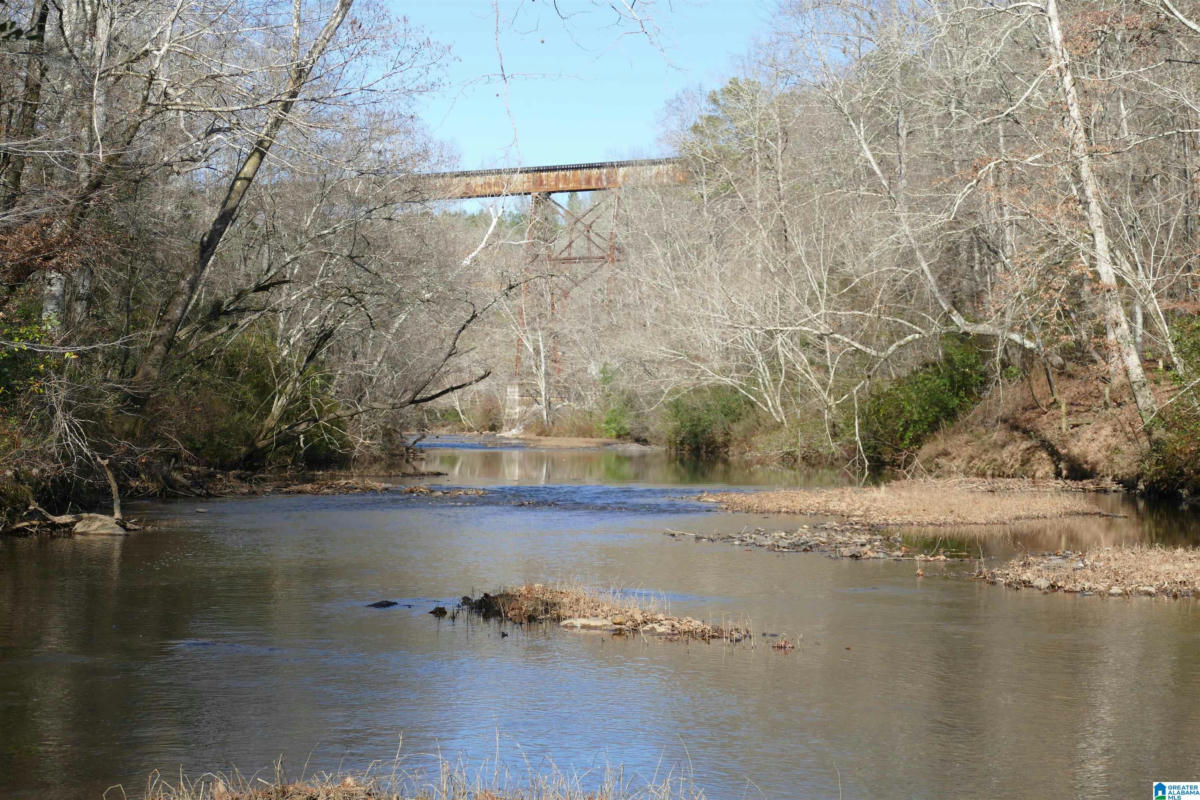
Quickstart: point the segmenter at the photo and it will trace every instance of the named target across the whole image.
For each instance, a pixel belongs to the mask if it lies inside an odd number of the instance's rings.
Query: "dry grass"
[[[196,779],[167,779],[157,773],[151,776],[144,797],[148,800],[704,800],[704,795],[689,778],[669,775],[664,779],[638,783],[618,768],[608,768],[602,772],[568,775],[554,768],[538,772],[527,762],[525,776],[515,777],[505,769],[483,766],[473,772],[462,764],[443,760],[435,778],[408,771],[398,759],[387,767],[376,766],[356,775],[322,773],[301,781],[287,781],[278,763],[272,777],[208,774]],[[119,786],[106,793],[106,800],[129,797]]]
[[[1200,550],[1179,548],[1173,549],[1141,545],[1109,547],[1082,554],[1071,553],[1026,555],[996,569],[980,572],[979,577],[988,581],[1012,587],[1118,596],[1135,595],[1179,597],[1200,596]]]
[[[728,511],[836,516],[872,525],[909,526],[992,525],[1028,520],[1104,514],[1077,485],[1059,481],[989,480],[952,479],[897,481],[880,487],[786,490],[752,493],[725,493],[701,495],[699,500],[721,504]]]
[[[749,638],[749,630],[738,626],[718,625],[692,618],[672,615],[658,608],[656,604],[641,603],[615,593],[604,593],[576,587],[557,587],[540,584],[526,584],[522,586],[503,589],[494,594],[485,593],[476,599],[464,597],[460,607],[489,619],[499,619],[520,624],[539,622],[556,622],[567,628],[654,635],[672,639],[716,640],[736,642]]]

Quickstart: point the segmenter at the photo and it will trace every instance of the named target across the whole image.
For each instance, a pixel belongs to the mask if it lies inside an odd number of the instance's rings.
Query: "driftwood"
[[[132,524],[119,517],[88,513],[76,514],[53,515],[34,503],[29,509],[29,513],[39,513],[43,519],[26,521],[9,527],[5,533],[28,532],[32,533],[47,526],[62,528],[70,528],[73,533],[84,534],[119,535],[131,530],[139,530],[138,526]]]
[[[42,515],[44,521],[52,525],[62,526],[75,525],[79,520],[81,516],[77,514],[55,515],[51,514],[35,503],[30,505],[29,512],[35,512]]]
[[[122,512],[118,484],[107,458],[97,458],[104,471],[111,491],[113,513],[111,517],[105,515],[85,513],[56,515],[49,512],[36,503],[32,503],[26,511],[26,515],[38,515],[38,519],[27,519],[9,526],[2,531],[7,534],[24,535],[32,534],[46,528],[70,528],[73,533],[84,534],[119,535],[131,530],[138,530],[139,526],[126,521]]]
[[[4,529],[3,533],[11,535],[19,535],[26,531],[30,532],[34,532],[45,524],[42,520],[29,520],[13,524]]]
[[[27,517],[35,516],[36,518],[26,519],[3,528],[0,532],[6,535],[31,535],[50,528],[65,528],[72,527],[80,520],[80,515],[71,514],[61,515],[51,514],[33,502],[27,509],[25,513]]]
[[[175,459],[172,458],[169,463],[159,464],[157,470],[159,483],[165,494],[186,497],[203,497],[212,495],[203,488],[196,488],[181,470],[176,470]]]
[[[123,522],[123,518],[117,481],[112,471],[109,466],[109,460],[106,458],[97,459],[104,470],[110,487],[112,498],[113,512],[112,517],[119,524]]]

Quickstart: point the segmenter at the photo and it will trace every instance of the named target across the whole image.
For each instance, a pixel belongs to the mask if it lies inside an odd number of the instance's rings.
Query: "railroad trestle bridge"
[[[613,263],[620,255],[621,249],[610,229],[606,232],[596,228],[603,202],[594,203],[580,215],[553,199],[553,194],[615,190],[627,186],[647,186],[686,183],[690,178],[680,158],[657,158],[559,165],[432,173],[422,176],[428,198],[445,200],[498,198],[513,196],[531,196],[530,230],[531,258],[543,259],[551,265],[590,263]],[[546,231],[553,229],[536,230],[537,226],[550,224],[555,216],[560,217],[565,235],[559,244],[548,241]],[[611,204],[614,216],[619,207],[619,201]]]
[[[612,202],[595,201],[580,213],[553,199],[554,194],[581,192],[607,192],[625,187],[656,186],[688,183],[690,176],[681,158],[657,158],[558,165],[431,173],[422,176],[423,193],[429,200],[457,200],[531,196],[531,205],[526,240],[528,275],[544,274],[566,279],[559,292],[547,291],[549,319],[560,313],[572,289],[603,268],[620,261],[625,252],[616,235],[616,222],[620,207],[619,193],[614,192]],[[542,419],[548,422],[551,405],[559,399],[552,397],[550,373],[561,374],[561,355],[556,337],[551,334],[549,366],[546,362],[545,342],[537,342],[541,364],[533,364],[535,391],[521,391],[522,355],[536,350],[527,337],[527,282],[523,281],[517,332],[514,380],[508,387],[505,402],[505,428],[517,428],[529,408],[540,407]],[[607,209],[609,217],[605,225],[600,224]],[[579,271],[580,264],[592,268]]]

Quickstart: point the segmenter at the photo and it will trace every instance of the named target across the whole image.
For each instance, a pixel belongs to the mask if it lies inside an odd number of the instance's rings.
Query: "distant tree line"
[[[1125,399],[1136,407],[1137,437],[1151,462],[1199,431],[1193,392],[1200,363],[1193,358],[1200,293],[1197,274],[1200,144],[1200,7],[1172,2],[987,2],[798,0],[779,4],[774,34],[752,55],[744,73],[714,92],[679,97],[666,135],[695,175],[690,186],[624,195],[614,224],[629,250],[616,275],[570,291],[570,304],[543,315],[560,342],[563,409],[623,403],[670,434],[672,399],[703,390],[712,399],[734,397],[745,407],[735,415],[778,430],[777,450],[816,456],[855,454],[861,468],[880,460],[881,444],[864,441],[866,418],[890,385],[969,343],[988,382],[1034,372],[1047,378],[1051,393],[1064,364],[1088,365],[1116,404]],[[987,388],[964,378],[968,400]],[[1171,459],[1178,465],[1197,452],[1185,447]]]
[[[1163,486],[1198,486],[1200,344],[1197,227],[1200,222],[1200,6],[1171,0],[987,2],[959,0],[786,0],[777,7],[773,34],[752,53],[740,75],[715,91],[678,97],[663,135],[693,173],[691,184],[564,201],[595,233],[621,243],[618,264],[547,262],[569,227],[512,208],[463,213],[429,200],[415,176],[451,161],[413,116],[413,99],[434,88],[445,51],[375,0],[197,0],[7,0],[0,8],[0,453],[5,480],[97,481],[102,457],[129,481],[182,464],[231,468],[344,463],[402,448],[401,430],[437,422],[498,429],[511,384],[531,401],[525,428],[660,439],[703,454],[749,442],[770,455],[850,461],[861,470],[904,459],[928,432],[976,401],[991,384],[1036,372],[1053,388],[1064,366],[1080,365],[1135,411],[1147,474]],[[622,23],[653,37],[652,4],[620,4]]]

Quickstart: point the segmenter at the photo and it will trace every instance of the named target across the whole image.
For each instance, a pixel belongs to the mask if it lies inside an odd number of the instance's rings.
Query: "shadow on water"
[[[469,449],[431,448],[424,453],[423,470],[448,473],[441,481],[450,484],[488,485],[495,483],[520,483],[641,484],[659,486],[719,487],[844,485],[848,477],[834,470],[795,471],[769,467],[756,467],[724,462],[681,461],[660,450],[647,448],[630,451],[600,448],[538,450],[516,446],[505,448],[484,447]]]
[[[924,552],[941,552],[962,557],[1008,557],[1025,552],[1083,551],[1107,547],[1138,544],[1168,547],[1200,547],[1200,515],[1177,504],[1113,494],[1091,496],[1091,501],[1107,516],[1088,516],[1029,521],[1009,525],[933,528],[902,528],[897,530],[911,548]]]

